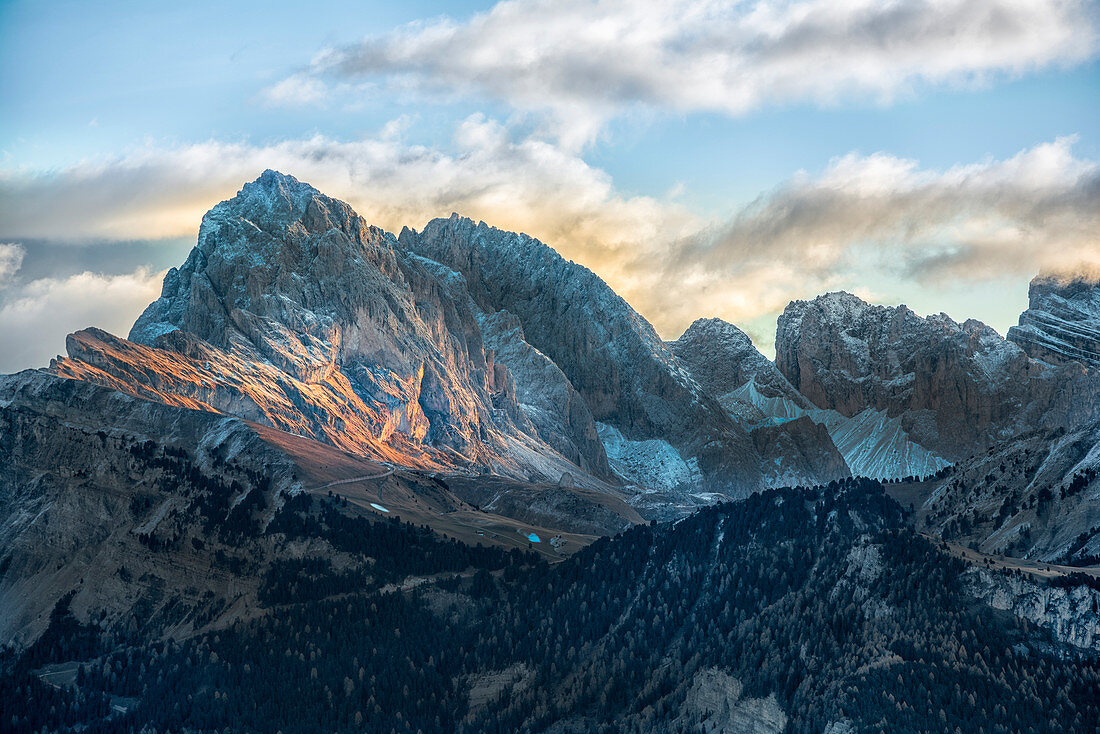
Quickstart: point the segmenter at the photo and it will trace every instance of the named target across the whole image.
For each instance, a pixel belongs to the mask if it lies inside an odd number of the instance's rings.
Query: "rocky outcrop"
[[[1076,361],[1093,368],[1100,368],[1100,283],[1094,278],[1083,276],[1064,277],[1052,276],[1039,276],[1032,280],[1029,289],[1029,308],[1021,314],[1018,325],[1009,329],[1006,339],[1018,345],[1032,358],[1055,364]]]
[[[400,235],[400,245],[457,271],[465,278],[472,301],[486,314],[503,310],[515,315],[522,326],[525,340],[556,363],[585,401],[594,419],[615,428],[629,441],[661,440],[673,445],[684,461],[696,461],[703,481],[713,489],[741,492],[763,486],[759,458],[747,433],[733,422],[713,397],[699,386],[647,322],[591,271],[565,259],[546,245],[526,235],[506,232],[456,216],[431,221],[419,232],[405,228]]]
[[[979,567],[968,570],[963,576],[964,590],[994,608],[1010,612],[1049,631],[1055,640],[1093,652],[1100,652],[1100,591],[1086,583],[1068,583],[1058,584],[1021,574],[999,573]]]
[[[683,726],[694,725],[703,731],[725,734],[778,734],[786,729],[788,718],[774,694],[761,698],[752,698],[744,695],[744,688],[739,680],[716,668],[707,668],[696,673],[687,692],[681,711],[680,722]]]
[[[921,318],[906,307],[873,306],[848,293],[831,293],[809,301],[793,301],[779,318],[776,339],[776,366],[797,390],[816,405],[851,417],[869,408],[901,418],[904,430],[922,446],[950,459],[963,458],[979,448],[1036,426],[1076,426],[1095,418],[1100,410],[1100,383],[1078,364],[1055,367],[1029,358],[1017,345],[1000,337],[993,329],[973,319],[959,324],[944,314]]]
[[[833,480],[851,476],[851,472],[843,456],[834,444],[826,427],[813,421],[808,417],[802,417],[776,425],[764,425],[750,432],[755,445],[763,460],[768,483],[772,486],[800,486],[825,484]]]

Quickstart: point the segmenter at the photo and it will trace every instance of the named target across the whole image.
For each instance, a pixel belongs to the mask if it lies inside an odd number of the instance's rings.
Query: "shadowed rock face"
[[[507,367],[513,375],[516,399],[541,436],[564,456],[584,470],[602,477],[613,476],[604,448],[599,438],[596,425],[586,403],[555,363],[525,340],[522,326],[516,316],[506,311],[494,313],[479,318],[486,344],[493,349],[497,362]]]
[[[1100,421],[1068,431],[1063,429],[1042,429],[1023,433],[957,464],[945,477],[928,483],[917,505],[918,525],[939,536],[990,553],[1060,563],[1082,564],[1082,559],[1100,555],[1100,447]]]
[[[74,592],[72,611],[86,621],[94,609],[99,629],[122,631],[135,613],[142,630],[153,636],[161,632],[185,635],[201,624],[199,610],[211,611],[204,619],[219,626],[240,615],[241,607],[231,608],[233,597],[253,597],[260,582],[259,574],[232,572],[214,561],[214,553],[239,551],[202,524],[206,509],[224,507],[216,519],[221,522],[230,505],[254,489],[249,477],[264,477],[262,515],[269,517],[285,492],[297,491],[296,468],[286,455],[265,443],[248,425],[236,418],[143,400],[94,384],[30,370],[0,377],[0,547],[7,562],[0,589],[0,638],[21,648],[41,634],[57,601]],[[150,538],[172,548],[172,563],[149,549]],[[248,561],[261,562],[271,548],[251,547]],[[181,460],[188,471],[173,475],[166,467]],[[194,546],[188,536],[200,539]]]
[[[732,324],[716,318],[695,320],[677,341],[669,342],[670,349],[690,370],[693,376],[705,390],[719,398],[726,395],[752,380],[761,394],[767,397],[783,397],[806,409],[811,404],[795,389],[770,360],[758,351],[749,336]]]
[[[679,339],[668,343],[669,347],[700,385],[726,408],[735,419],[750,427],[754,445],[761,456],[767,482],[773,486],[824,483],[851,475],[848,466],[835,445],[826,428],[803,416],[792,420],[764,414],[738,397],[737,391],[751,381],[756,391],[768,400],[784,400],[791,411],[809,409],[812,405],[792,387],[771,361],[757,350],[748,336],[735,326],[720,319],[697,319]]]
[[[1019,346],[1000,337],[995,331],[974,319],[959,324],[943,314],[921,318],[905,307],[875,307],[847,293],[831,293],[809,301],[793,301],[779,318],[776,341],[776,366],[796,389],[818,406],[852,416],[869,407],[902,418],[906,430],[922,445],[952,459],[964,457],[977,448],[1037,426],[1075,426],[1096,417],[1100,400],[1100,382],[1079,365],[1053,366],[1030,359]]]
[[[527,342],[554,361],[584,400],[596,421],[614,426],[630,440],[662,439],[670,442],[685,458],[694,457],[706,478],[745,491],[762,485],[759,457],[745,431],[732,422],[716,400],[697,384],[649,324],[590,270],[566,260],[546,245],[525,235],[506,232],[456,216],[431,221],[420,233],[406,228],[400,235],[401,246],[456,270],[465,278],[471,299],[484,313],[506,311],[518,317]]]
[[[1032,358],[1055,364],[1077,361],[1093,368],[1100,368],[1100,283],[1094,279],[1081,277],[1067,279],[1054,276],[1039,276],[1032,280],[1029,289],[1029,308],[1021,314],[1018,325],[1009,329],[1007,339],[1018,345]]]
[[[146,309],[125,341],[97,331],[80,332],[69,340],[70,357],[52,366],[58,374],[92,380],[145,397],[238,415],[333,444],[345,450],[421,468],[475,467],[514,477],[556,480],[575,465],[548,445],[516,401],[511,374],[484,344],[477,318],[460,276],[399,248],[395,237],[367,224],[350,207],[288,176],[269,171],[203,216],[197,244],[182,267],[168,272],[161,297]],[[583,420],[554,424],[581,433],[581,438],[547,436],[562,447],[585,441]],[[601,468],[598,452],[586,460],[597,471]]]

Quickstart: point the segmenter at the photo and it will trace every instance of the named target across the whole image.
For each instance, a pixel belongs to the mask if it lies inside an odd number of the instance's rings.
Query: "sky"
[[[985,321],[1003,334],[1026,306],[1028,281],[1038,272],[1100,272],[1100,8],[1095,0],[759,0],[752,2],[513,0],[506,2],[190,2],[0,2],[0,373],[41,366],[63,350],[65,335],[91,324],[123,336],[142,309],[157,297],[165,269],[181,263],[194,243],[202,213],[270,167],[347,201],[370,222],[395,232],[453,212],[537,237],[604,278],[667,338],[675,338],[697,317],[722,317],[740,326],[770,356],[777,316],[789,301],[845,289],[873,302]]]

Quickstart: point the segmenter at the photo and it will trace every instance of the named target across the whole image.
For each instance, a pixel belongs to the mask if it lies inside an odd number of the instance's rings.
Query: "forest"
[[[19,655],[7,651],[0,680],[0,730],[160,731],[583,732],[709,731],[717,713],[693,705],[710,670],[741,683],[740,701],[774,701],[788,732],[861,731],[996,733],[1094,731],[1100,726],[1100,668],[1097,661],[1052,640],[1045,632],[967,597],[958,580],[965,566],[906,525],[906,513],[875,481],[856,479],[811,489],[773,490],[702,510],[677,522],[638,526],[613,538],[604,538],[554,566],[525,554],[470,547],[395,520],[370,521],[343,513],[339,499],[302,496],[287,502],[264,531],[239,521],[230,533],[265,533],[278,538],[323,537],[340,550],[365,556],[373,573],[340,570],[320,559],[286,559],[269,566],[262,593],[266,614],[184,640],[97,640],[94,630],[76,622],[62,602],[40,642]],[[44,664],[80,662],[75,687],[52,688],[34,675]],[[382,589],[386,581],[437,573],[440,579],[412,590]]]

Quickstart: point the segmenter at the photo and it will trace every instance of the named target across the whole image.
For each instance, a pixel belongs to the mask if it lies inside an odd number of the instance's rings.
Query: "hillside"
[[[435,540],[409,538],[417,573],[482,565],[483,571],[430,581],[397,594],[378,587],[354,589],[353,573],[327,561],[284,561],[266,574],[259,598],[269,611],[219,631],[168,641],[117,640],[110,647],[59,604],[47,635],[15,666],[22,671],[76,660],[74,686],[54,693],[54,721],[89,722],[91,732],[128,726],[309,730],[605,732],[749,730],[762,732],[943,731],[963,726],[988,731],[1092,731],[1100,722],[1100,667],[1051,633],[996,611],[974,597],[965,564],[906,527],[903,510],[870,481],[855,481],[816,490],[779,490],[704,510],[676,524],[637,527],[618,538],[601,540],[559,565],[521,568],[498,556],[453,562],[428,552]],[[319,515],[297,500],[285,504],[264,533],[278,543],[317,534],[353,557],[375,553],[345,534],[332,506],[322,502]],[[43,716],[27,721],[9,682],[3,703],[25,731],[49,722]],[[122,701],[125,711],[105,720],[95,701]],[[1089,607],[1100,599],[1098,591],[1083,587]]]

